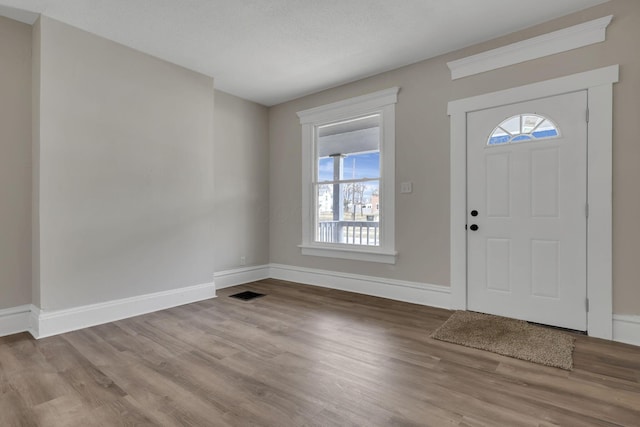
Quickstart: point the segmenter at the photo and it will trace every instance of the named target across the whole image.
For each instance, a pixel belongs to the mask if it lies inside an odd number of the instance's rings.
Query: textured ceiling
[[[600,0],[267,0],[0,0],[0,14],[31,23],[41,14],[213,77],[217,89],[266,105],[272,105],[304,95],[416,62],[537,24],[606,1]]]

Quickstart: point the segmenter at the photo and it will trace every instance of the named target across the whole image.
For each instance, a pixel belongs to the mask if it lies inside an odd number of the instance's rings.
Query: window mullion
[[[374,178],[366,178],[354,179],[350,179],[335,181],[316,181],[312,182],[312,184],[317,185],[332,185],[336,183],[341,184],[345,184],[365,182],[370,182],[381,181],[383,177],[376,177]]]

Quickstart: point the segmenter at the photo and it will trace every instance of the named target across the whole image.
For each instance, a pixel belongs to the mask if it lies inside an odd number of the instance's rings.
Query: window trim
[[[388,89],[297,112],[302,129],[302,242],[299,246],[303,255],[317,256],[364,261],[395,264],[397,256],[395,248],[395,106],[400,87],[393,87]],[[315,166],[315,128],[324,124],[373,113],[380,113],[382,117],[381,128],[382,132],[380,144],[381,164],[380,196],[383,201],[380,207],[380,246],[376,247],[344,244],[332,244],[316,242],[313,237],[314,214],[313,186]]]

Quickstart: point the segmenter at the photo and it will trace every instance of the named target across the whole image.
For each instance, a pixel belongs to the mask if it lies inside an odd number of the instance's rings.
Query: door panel
[[[468,230],[468,309],[579,330],[586,330],[586,179],[587,103],[586,92],[583,91],[469,113],[467,117],[467,190],[468,224],[478,225],[477,231]],[[469,215],[473,209],[479,211],[476,217]],[[504,128],[496,128],[504,121]],[[549,118],[545,122],[537,117]]]
[[[510,264],[510,256],[511,250],[510,239],[494,239],[490,238],[486,240],[487,272],[487,288],[491,290],[507,292],[511,291],[510,281],[511,277]]]
[[[510,217],[510,153],[494,153],[485,155],[486,168],[486,212],[488,217]]]
[[[551,148],[540,150],[533,150],[531,154],[531,215],[533,218],[542,217],[548,217],[557,218],[559,213],[559,150],[556,146]]]

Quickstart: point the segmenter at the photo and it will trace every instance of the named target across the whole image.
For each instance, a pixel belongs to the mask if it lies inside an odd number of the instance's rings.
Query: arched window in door
[[[540,115],[532,113],[527,113],[514,116],[508,118],[498,125],[492,132],[487,141],[487,146],[495,146],[515,143],[535,141],[538,140],[556,138],[560,136],[560,130],[550,118]]]

